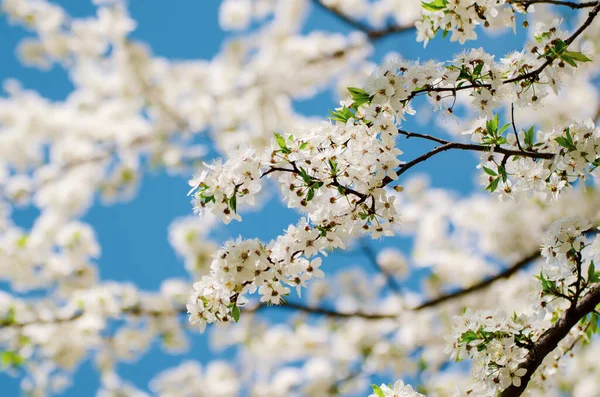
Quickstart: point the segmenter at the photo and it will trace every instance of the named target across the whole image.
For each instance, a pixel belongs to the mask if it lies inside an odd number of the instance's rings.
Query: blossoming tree
[[[3,0],[2,9],[10,23],[23,25],[34,34],[17,47],[22,63],[43,69],[57,64],[68,71],[75,89],[64,101],[51,101],[11,80],[3,84],[7,96],[0,98],[0,276],[7,286],[0,295],[0,359],[4,372],[21,377],[25,396],[60,395],[83,361],[92,357],[102,382],[98,396],[145,396],[149,394],[117,375],[118,363],[140,358],[157,340],[166,351],[179,353],[201,332],[213,330],[213,344],[237,348],[236,361],[184,362],[153,377],[148,392],[158,396],[333,396],[337,395],[408,396],[600,396],[599,363],[600,272],[594,265],[600,261],[600,196],[596,187],[600,163],[600,101],[597,87],[600,34],[600,1],[524,0],[223,0],[218,21],[224,30],[243,31],[211,61],[177,61],[154,56],[147,47],[129,37],[136,25],[122,0],[95,0],[96,16],[73,18],[58,4],[44,0]],[[194,215],[172,222],[169,242],[184,260],[190,279],[166,279],[158,291],[144,291],[130,283],[101,280],[94,262],[101,252],[92,226],[80,220],[98,196],[110,202],[135,197],[137,184],[150,164],[181,176],[195,172],[189,183]],[[242,222],[246,209],[262,206],[270,195],[299,213],[299,220],[271,241],[238,238],[214,242],[209,233],[218,223]],[[430,185],[412,170],[449,150],[479,157],[480,191],[464,198]],[[381,38],[403,35],[421,42],[456,41],[467,48],[449,61],[414,61],[391,54],[376,66],[367,59]],[[319,121],[294,112],[293,101],[312,96],[335,83],[340,105]],[[527,38],[524,47],[498,58],[485,49],[467,47],[476,37],[508,29]],[[332,274],[327,271],[328,253],[361,251],[375,271],[348,270]],[[306,13],[328,12],[348,27],[351,34],[303,32]],[[17,206],[33,206],[40,211],[30,229],[18,225],[11,214]],[[411,238],[410,255],[395,248],[379,249],[379,242],[398,233]],[[437,119],[436,131],[407,131],[407,119]],[[205,134],[219,157],[204,164],[206,148],[195,137]],[[276,305],[290,315],[278,325],[266,316]],[[419,141],[429,145],[420,155],[406,156],[402,150]]]

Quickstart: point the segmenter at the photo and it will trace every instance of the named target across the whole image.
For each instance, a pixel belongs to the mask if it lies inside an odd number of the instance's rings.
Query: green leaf
[[[584,62],[591,62],[592,60],[580,52],[564,51],[562,56],[567,56],[577,61]]]
[[[3,323],[3,325],[11,325],[15,323],[15,310],[14,306],[10,306],[7,314],[5,318],[1,323]]]
[[[3,367],[6,368],[18,367],[22,365],[25,361],[24,358],[17,353],[12,351],[3,351],[0,355],[0,363],[1,361]]]
[[[23,248],[26,246],[28,239],[28,235],[24,235],[17,240],[17,245],[19,248]]]
[[[501,178],[497,177],[493,179],[484,190],[489,190],[490,192],[491,193],[495,191],[497,189],[500,179]]]
[[[277,133],[274,134],[276,142],[277,143],[279,147],[283,149],[287,147],[286,144],[285,138],[281,135]]]
[[[309,146],[309,142],[303,142],[299,147],[300,150],[304,150],[305,149]]]
[[[499,129],[498,134],[499,135],[503,134],[506,129],[510,127],[511,124],[507,124],[503,126]]]
[[[528,149],[530,149],[533,147],[535,136],[534,132],[534,128],[533,126],[528,129],[529,130],[524,131],[524,134],[525,144]]]
[[[385,397],[385,395],[381,388],[375,384],[372,384],[373,392],[379,397]]]
[[[135,171],[130,168],[126,168],[122,170],[121,175],[121,180],[125,183],[130,183],[134,181],[135,181],[135,177],[136,175]]]
[[[563,137],[556,137],[555,140],[559,145],[569,150],[569,151],[574,150],[575,150],[575,146],[567,139]]]
[[[445,8],[448,2],[448,0],[435,0],[428,3],[424,2],[421,3],[423,8],[426,10],[430,11],[435,12],[439,11]]]
[[[493,176],[497,176],[497,173],[491,169],[484,166],[483,165],[483,169],[488,175]]]
[[[310,185],[312,181],[312,179],[304,168],[300,167],[299,172],[299,174],[305,183],[305,184]]]
[[[479,338],[476,333],[472,330],[468,330],[462,334],[459,340],[461,342],[467,344],[475,340],[479,339]]]
[[[473,78],[476,79],[481,75],[481,72],[483,68],[484,64],[482,63],[478,63],[476,67],[474,69],[473,74]]]
[[[495,137],[498,130],[499,121],[498,114],[495,114],[493,118],[489,120],[486,121],[486,127],[487,133],[491,136]]]
[[[367,92],[359,88],[353,87],[348,87],[348,90],[351,94],[353,98],[360,97],[370,97],[370,94]]]
[[[591,313],[589,330],[592,335],[596,333],[600,330],[599,326],[599,322],[600,316],[595,312]],[[587,335],[590,336],[591,338],[591,335]]]
[[[345,123],[350,119],[355,117],[354,113],[348,108],[344,106],[340,109],[335,111],[330,111],[330,115],[331,113],[330,119],[337,121],[340,121]]]
[[[498,172],[501,176],[502,178],[502,180],[505,184],[507,180],[507,174],[506,170],[504,166],[500,165],[499,167],[498,165]]]
[[[566,135],[567,138],[570,143],[573,144],[573,140],[572,136],[570,132],[570,128],[568,126],[565,131]]]
[[[308,192],[306,199],[307,201],[311,201],[314,197],[314,189],[309,187]]]
[[[543,294],[554,295],[558,290],[556,283],[552,280],[546,279],[543,274],[540,271],[540,275],[535,277],[537,278],[541,281],[542,285],[542,290]]]
[[[231,314],[234,321],[237,323],[239,320],[241,312],[239,307],[236,305],[234,305],[231,310]]]
[[[595,273],[595,266],[593,261],[591,261],[590,266],[589,264],[587,275],[588,281],[592,279],[594,277]]]
[[[235,194],[233,194],[229,200],[229,206],[233,211],[237,213],[237,195]]]
[[[444,29],[442,33],[442,38],[446,38],[450,32],[449,30]]]
[[[577,64],[573,58],[567,55],[564,55],[564,54],[559,57],[565,62],[571,66],[576,68],[577,66]]]
[[[371,95],[365,91],[359,88],[353,87],[348,87],[348,90],[351,94],[351,96],[353,100],[352,108],[357,109],[362,105],[366,103],[370,103],[372,99]]]
[[[600,272],[595,270],[595,265],[593,261],[592,260],[588,269],[588,283],[596,283],[600,282]]]
[[[359,88],[355,87],[348,87],[348,91],[353,95],[360,96],[369,96],[369,94],[365,91]]]
[[[291,153],[291,150],[287,147],[285,138],[279,134],[277,133],[274,134],[276,142],[280,148],[280,151],[284,153],[284,154],[288,154]]]
[[[507,142],[506,138],[502,136],[497,137],[494,142],[496,145],[506,144]]]
[[[562,40],[558,39],[556,42],[553,49],[556,54],[563,54],[566,49],[568,46],[568,44]]]
[[[544,39],[549,39],[551,36],[550,32],[544,32],[539,35],[535,36],[536,42],[537,40],[540,44]]]
[[[331,171],[331,173],[335,175],[337,172],[337,162],[331,159],[328,159],[328,163]]]

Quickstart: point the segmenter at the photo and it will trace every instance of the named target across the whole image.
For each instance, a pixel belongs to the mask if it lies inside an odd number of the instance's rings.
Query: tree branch
[[[533,152],[509,149],[499,146],[494,146],[474,144],[464,143],[449,141],[429,135],[410,132],[402,130],[398,130],[398,134],[405,135],[407,138],[414,137],[425,139],[439,143],[446,146],[449,145],[449,147],[443,151],[452,149],[465,150],[481,152],[492,152],[502,154],[509,156],[518,156],[536,159],[551,159],[556,155],[553,153]]]
[[[408,138],[415,137],[433,141],[442,145],[402,165],[396,173],[397,176],[402,175],[411,168],[437,154],[450,150],[464,150],[480,152],[486,152],[504,154],[506,159],[511,156],[518,156],[536,159],[552,159],[555,155],[554,153],[534,152],[509,149],[499,146],[490,146],[449,141],[426,134],[410,132],[398,129],[399,134],[404,135]],[[393,181],[390,177],[385,177],[382,181],[382,187],[387,185]]]
[[[556,348],[561,340],[565,338],[580,319],[587,315],[595,309],[596,305],[600,304],[600,285],[596,285],[575,305],[566,310],[561,318],[535,342],[520,367],[528,370],[521,379],[521,385],[517,387],[513,385],[503,391],[500,396],[503,397],[518,397],[524,392],[531,378],[546,356]]]
[[[414,23],[412,24],[402,26],[398,25],[393,25],[383,29],[375,29],[365,24],[350,17],[336,7],[330,7],[326,5],[320,0],[312,0],[316,5],[322,9],[332,14],[344,23],[357,30],[364,32],[370,40],[377,40],[396,33],[402,33],[413,30],[415,27]]]
[[[313,307],[304,305],[304,304],[292,302],[287,302],[281,305],[269,305],[262,303],[250,308],[244,310],[244,312],[257,312],[265,308],[278,308],[286,310],[297,310],[306,313],[324,315],[333,318],[352,318],[357,317],[370,320],[395,319],[398,315],[375,313],[369,313],[357,311],[353,312],[339,312],[335,310],[319,307]]]
[[[510,3],[515,4],[519,4],[523,6],[527,10],[529,6],[536,4],[548,4],[555,5],[564,6],[568,7],[572,9],[581,9],[591,7],[593,7],[599,3],[598,1],[594,1],[578,3],[577,2],[556,0],[514,0]]]
[[[511,122],[517,145],[520,151],[525,152],[525,151],[522,147],[520,142],[518,133],[515,122],[514,111],[514,105],[515,104],[511,103]]]
[[[476,83],[468,84],[458,87],[439,87],[427,86],[421,89],[413,91],[405,101],[409,101],[420,94],[434,92],[450,92],[454,95],[459,91],[481,88],[491,89],[493,87],[488,83]],[[558,55],[547,58],[545,62],[535,70],[502,81],[501,84],[515,83],[524,80],[528,80],[532,82],[536,81],[542,72],[558,58]],[[593,8],[584,22],[571,36],[564,40],[567,46],[571,44],[589,27],[600,11],[600,2],[592,3]]]
[[[491,278],[483,280],[467,288],[462,289],[455,292],[441,295],[439,297],[429,300],[413,309],[417,311],[437,305],[481,290],[486,288],[495,282],[502,279],[506,279],[510,277],[526,266],[531,262],[541,257],[540,251],[536,249],[536,251],[516,262],[511,266]]]

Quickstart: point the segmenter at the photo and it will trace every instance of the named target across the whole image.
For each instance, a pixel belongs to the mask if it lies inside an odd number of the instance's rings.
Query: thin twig
[[[515,136],[518,148],[523,152],[525,152],[520,143],[520,142],[516,126],[515,122],[514,111],[514,105],[515,104],[511,103],[511,122],[512,126]]]
[[[369,313],[359,311],[349,312],[341,312],[331,309],[319,307],[306,306],[304,304],[292,302],[286,302],[282,305],[274,305],[260,304],[244,310],[246,312],[257,312],[265,308],[279,308],[285,310],[297,310],[306,313],[323,315],[334,318],[353,318],[357,317],[370,320],[394,319],[398,317],[398,315],[391,314]]]
[[[538,250],[528,255],[496,275],[488,279],[483,280],[469,287],[450,293],[441,295],[438,297],[430,300],[416,307],[414,310],[418,311],[427,308],[435,306],[440,304],[472,293],[486,288],[497,281],[502,279],[506,279],[510,277],[526,266],[531,262],[537,259],[541,256],[540,251]]]
[[[369,244],[363,241],[361,244],[361,250],[368,259],[373,268],[384,276],[387,284],[389,288],[393,291],[397,293],[401,293],[401,288],[394,276],[381,267],[377,261],[377,258],[375,253]]]
[[[350,17],[336,7],[330,7],[326,5],[320,0],[312,0],[316,5],[322,9],[332,14],[337,18],[349,26],[366,34],[370,40],[377,40],[393,34],[402,33],[414,30],[415,28],[415,23],[404,25],[393,25],[383,29],[375,29],[365,24]]]
[[[581,9],[591,7],[593,7],[599,3],[598,1],[594,1],[578,3],[577,2],[557,0],[514,0],[510,3],[523,5],[526,11],[531,5],[538,4],[546,4],[564,6],[568,7],[572,9]]]
[[[407,102],[411,100],[418,95],[421,94],[433,92],[451,92],[454,96],[459,91],[481,88],[491,89],[492,85],[488,83],[476,83],[468,84],[458,87],[437,87],[427,86],[421,89],[413,91],[406,99]],[[523,80],[528,80],[532,82],[536,81],[542,72],[558,58],[558,54],[553,57],[549,57],[543,64],[533,71],[519,75],[515,77],[503,80],[500,84],[506,84],[519,82]],[[600,11],[600,3],[596,3],[594,9],[589,14],[584,22],[571,36],[564,40],[567,46],[571,44],[589,27]]]
[[[416,165],[425,161],[435,155],[450,150],[463,150],[481,152],[490,152],[496,153],[505,155],[506,159],[512,156],[516,156],[537,159],[551,159],[556,155],[553,153],[533,152],[509,149],[499,146],[490,146],[449,141],[429,135],[410,132],[402,130],[398,130],[399,134],[407,136],[407,138],[416,137],[443,144],[442,145],[406,163],[400,167],[396,173],[397,176],[400,176]],[[385,177],[382,181],[382,187],[387,185],[393,181],[390,177]]]

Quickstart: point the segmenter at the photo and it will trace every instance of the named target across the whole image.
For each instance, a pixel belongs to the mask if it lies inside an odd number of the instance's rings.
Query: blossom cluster
[[[231,364],[186,362],[155,377],[148,390],[161,397],[208,395],[233,397],[241,393],[262,396],[348,394],[365,391],[371,374],[400,377],[410,374],[427,380],[416,389],[434,397],[450,395],[453,382],[467,382],[459,391],[472,391],[473,380],[447,370],[442,337],[452,332],[451,317],[466,305],[474,322],[457,337],[480,339],[460,342],[461,353],[480,362],[496,362],[498,374],[478,367],[476,385],[498,380],[500,387],[520,382],[521,351],[576,300],[599,282],[600,239],[584,219],[599,220],[597,190],[583,194],[567,187],[598,173],[598,131],[586,118],[595,114],[597,67],[590,65],[600,37],[599,24],[588,24],[589,1],[580,15],[583,26],[569,37],[550,6],[526,17],[531,23],[531,44],[499,60],[480,49],[464,52],[448,62],[413,62],[392,57],[363,82],[374,66],[366,60],[379,36],[410,29],[424,7],[423,21],[417,23],[418,39],[426,42],[437,32],[462,42],[475,36],[474,26],[514,26],[521,1],[409,0],[321,0],[323,6],[355,20],[353,33],[305,32],[303,22],[312,2],[301,0],[225,0],[220,4],[219,23],[224,30],[249,31],[242,37],[234,34],[211,60],[171,60],[155,54],[131,32],[137,27],[123,0],[95,0],[89,16],[72,16],[55,0],[2,0],[3,21],[22,26],[26,36],[16,51],[24,65],[66,73],[74,89],[62,100],[51,100],[12,79],[4,82],[5,95],[0,100],[0,279],[10,292],[0,292],[0,363],[3,371],[22,377],[23,392],[34,397],[62,393],[79,365],[91,358],[100,375],[100,397],[125,396],[145,397],[149,394],[117,376],[118,362],[135,360],[158,344],[169,353],[179,353],[188,346],[187,310],[196,329],[212,322],[233,322],[213,333],[212,347],[235,346],[243,359]],[[194,206],[203,216],[176,220],[169,229],[169,241],[196,283],[190,298],[189,280],[167,279],[152,293],[129,283],[103,281],[97,263],[102,251],[93,226],[80,220],[99,196],[109,202],[133,197],[148,167],[186,176],[214,151],[231,159],[209,163],[192,181]],[[533,199],[504,203],[480,194],[465,199],[407,180],[390,190],[404,169],[396,130],[409,115],[428,116],[415,98],[422,96],[455,120],[455,104],[466,103],[495,128],[474,130],[473,141],[486,149],[482,158],[487,186],[494,180],[501,194],[534,191]],[[536,372],[537,381],[527,387],[532,396],[556,397],[561,387],[577,396],[598,395],[597,343],[582,347],[568,364],[569,371],[557,370],[559,358],[571,351],[578,340],[590,341],[596,316],[582,320]],[[245,208],[269,195],[269,181],[277,183],[286,204],[306,217],[272,242],[236,239],[220,245],[210,240],[215,218],[238,221]],[[372,256],[378,275],[351,267],[324,281],[321,258],[331,249],[351,247],[354,238],[389,236],[398,231],[415,239],[409,260],[394,248]],[[412,310],[454,287],[468,287],[493,274],[496,262],[522,259],[535,250],[551,220],[574,213],[583,216],[554,223],[542,251],[547,258],[535,285],[524,271],[489,288],[434,308]],[[332,115],[333,123],[321,123],[296,112],[295,100],[311,97],[331,86],[353,87]],[[294,288],[300,294],[308,286],[309,308],[287,324],[275,326],[251,314],[264,306],[282,303]],[[540,127],[517,133],[520,142],[494,118],[497,108],[509,102],[526,113],[527,125]],[[414,266],[427,267],[419,293],[396,286]],[[422,395],[400,382],[373,388],[376,397]],[[319,306],[340,311],[341,317],[305,318]],[[31,226],[20,226],[22,208],[37,214]],[[525,313],[515,319],[489,307]],[[249,293],[260,295],[260,305],[249,305]],[[361,29],[363,19],[375,26]],[[504,160],[503,149],[515,153]]]
[[[546,45],[554,58],[543,63],[548,56],[538,57],[532,66],[515,66],[516,57],[497,65],[492,56],[478,49],[458,55],[449,66],[434,62],[420,63],[394,59],[378,68],[365,83],[365,89],[349,88],[350,98],[341,102],[342,106],[332,113],[333,123],[325,123],[313,129],[297,131],[294,135],[276,133],[271,145],[261,152],[246,146],[240,147],[223,163],[218,159],[190,181],[192,187],[194,211],[201,213],[209,210],[227,223],[233,219],[241,220],[238,210],[238,202],[252,205],[261,189],[260,178],[275,175],[286,204],[307,214],[306,229],[323,240],[315,249],[315,239],[300,239],[299,250],[286,247],[288,260],[305,253],[340,246],[330,243],[341,235],[350,236],[368,233],[374,238],[395,233],[393,228],[400,218],[394,198],[383,188],[398,178],[402,164],[397,157],[403,153],[397,146],[398,127],[406,115],[414,113],[410,103],[418,94],[427,94],[441,105],[444,92],[456,97],[456,91],[465,87],[470,89],[474,106],[485,116],[500,105],[500,100],[512,97],[522,106],[538,101],[543,89],[534,87],[540,79],[524,79],[537,62],[541,69],[536,74],[548,69],[555,58],[570,56],[565,41],[558,45],[555,36],[563,33],[553,28],[538,35],[541,44],[551,39]],[[279,297],[289,291],[268,277],[264,280],[245,276],[233,281],[221,275],[223,264],[213,260],[210,275],[203,277],[191,299],[190,312],[194,322],[199,322],[201,327],[216,320],[227,320],[235,307],[237,317],[236,297],[258,289],[268,302],[279,303]],[[505,161],[497,163],[491,153],[490,158],[497,168],[483,167],[489,177],[488,190],[494,191],[502,180],[504,192],[512,192]],[[482,141],[493,152],[494,147],[507,143],[503,133],[508,126],[500,127],[497,115],[486,123]],[[533,173],[532,177],[545,189],[558,192],[566,185],[554,180],[565,176],[558,163],[554,178]],[[567,129],[568,140],[558,137],[539,151],[547,158],[555,156],[549,150],[568,144],[575,151],[575,142]],[[532,155],[521,150],[523,161],[534,161],[540,143],[534,145],[534,138],[528,137],[526,144]],[[297,285],[305,285],[297,271],[278,270]],[[248,273],[263,274],[266,269],[274,271],[267,260],[257,267],[248,269]],[[595,147],[595,135],[583,132],[581,136],[587,147]],[[225,246],[219,255],[227,258],[229,247]],[[528,91],[535,91],[532,97],[522,95]],[[590,60],[582,56],[575,60],[582,62]],[[540,185],[523,178],[532,185]],[[515,77],[514,69],[521,71]],[[529,172],[533,167],[523,166]],[[556,164],[548,159],[546,164]]]
[[[187,307],[191,323],[198,326],[202,332],[208,324],[217,321],[238,321],[240,317],[240,308],[247,304],[246,294],[258,291],[261,296],[260,301],[270,304],[280,304],[290,291],[286,285],[296,287],[299,294],[301,288],[306,286],[306,282],[316,277],[323,277],[323,271],[319,269],[322,259],[319,257],[308,259],[325,249],[343,246],[341,239],[335,237],[335,233],[330,233],[325,237],[317,230],[311,227],[305,222],[301,222],[298,227],[290,226],[286,234],[267,246],[263,245],[258,239],[250,240],[237,239],[226,242],[216,254],[210,266],[210,272],[194,284],[194,292],[190,298]]]
[[[413,390],[412,386],[403,384],[403,381],[400,380],[389,386],[382,384],[381,386],[373,385],[373,390],[375,392],[368,397],[424,397],[424,395]]]
[[[474,360],[472,372],[473,376],[477,381],[471,385],[470,390],[480,396],[496,396],[501,391],[512,385],[521,386],[521,377],[526,373],[526,369],[519,367],[524,362],[528,350],[524,347],[531,343],[534,324],[530,319],[516,316],[510,317],[501,309],[494,312],[480,312],[474,313],[468,310],[456,320],[452,342],[447,351],[451,353],[451,357],[458,361],[467,358]]]
[[[573,216],[558,220],[552,223],[542,246],[542,255],[546,258],[546,262],[542,268],[540,279],[542,283],[542,294],[549,296],[549,300],[557,296],[565,298],[578,297],[584,289],[600,281],[600,273],[595,270],[595,261],[599,260],[598,251],[598,235],[591,241],[585,234],[594,232],[592,225],[589,221],[579,216]]]
[[[580,216],[560,218],[551,224],[542,247],[542,255],[547,259],[538,278],[542,287],[536,303],[529,314],[508,316],[502,309],[491,312],[474,312],[468,309],[460,316],[455,316],[454,335],[450,340],[447,350],[456,361],[466,358],[474,360],[472,372],[475,382],[463,391],[468,394],[474,392],[482,396],[495,396],[501,391],[511,386],[521,387],[521,379],[528,371],[522,366],[527,360],[531,349],[543,332],[549,328],[567,308],[566,304],[574,304],[600,281],[600,272],[596,272],[592,258],[598,257],[597,238],[589,245],[583,233],[591,229],[591,224]],[[589,319],[582,319],[584,325],[587,320],[592,324],[592,333],[596,331],[593,325],[597,321],[593,316]],[[582,254],[585,247],[593,247],[585,253],[587,261]],[[563,351],[568,352],[569,348],[562,347]],[[548,357],[545,362],[553,359]]]
[[[564,127],[559,127],[547,132],[540,131],[536,133],[533,126],[526,131],[522,130],[513,141],[513,148],[517,149],[521,148],[525,153],[521,156],[517,155],[512,161],[507,161],[507,155],[498,153],[494,154],[483,155],[481,166],[484,171],[481,179],[487,190],[497,191],[503,196],[513,198],[520,194],[534,195],[543,199],[548,198],[556,199],[564,190],[578,181],[585,181],[597,168],[600,163],[600,129],[596,127],[592,121],[581,123],[572,123]],[[497,131],[505,128],[497,125],[498,120],[497,115],[492,121],[488,121],[485,128],[478,128],[475,132],[479,139],[490,139],[499,135],[503,138]],[[545,155],[546,159],[534,158],[539,154]],[[520,140],[522,144],[515,141]]]
[[[451,34],[450,41],[458,41],[462,44],[469,40],[477,39],[476,27],[480,25],[489,28],[511,27],[516,30],[516,21],[515,12],[524,12],[523,8],[510,3],[520,3],[502,0],[434,0],[423,2],[423,14],[421,20],[416,25],[418,32],[418,41],[422,41],[426,44],[441,30],[444,36]]]

